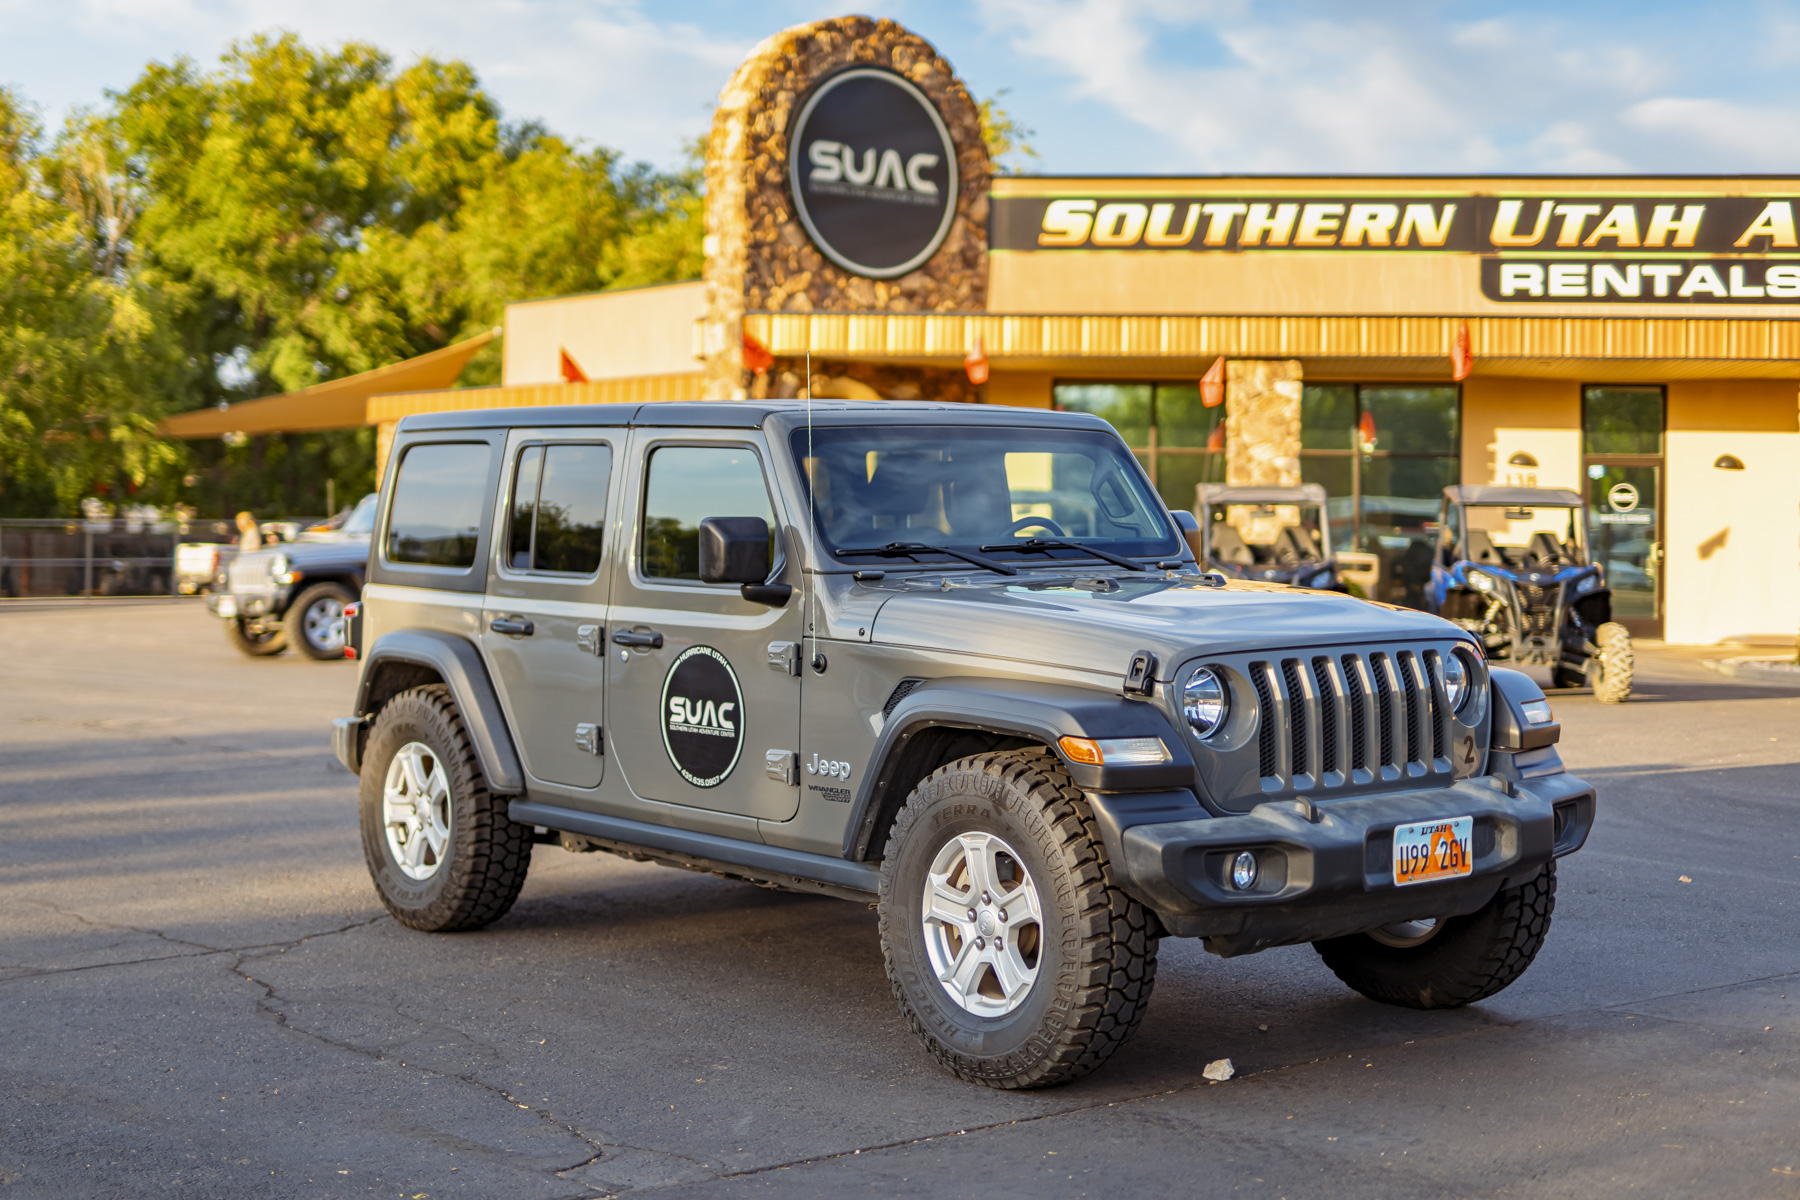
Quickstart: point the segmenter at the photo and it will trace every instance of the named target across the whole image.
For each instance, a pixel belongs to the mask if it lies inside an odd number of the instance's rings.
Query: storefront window
[[[1059,382],[1053,386],[1054,405],[1059,410],[1091,413],[1111,422],[1145,466],[1165,503],[1171,508],[1193,509],[1197,484],[1223,481],[1225,472],[1222,442],[1214,438],[1224,419],[1225,407],[1205,408],[1196,383],[1113,382]]]
[[[1658,386],[1643,387],[1588,387],[1583,390],[1583,427],[1584,453],[1588,455],[1661,454],[1664,420],[1662,387]]]
[[[1419,605],[1428,579],[1438,504],[1444,487],[1460,482],[1460,392],[1455,386],[1328,384],[1305,386],[1302,395],[1302,480],[1321,484],[1328,490],[1335,549],[1375,554],[1379,565],[1378,600]]]

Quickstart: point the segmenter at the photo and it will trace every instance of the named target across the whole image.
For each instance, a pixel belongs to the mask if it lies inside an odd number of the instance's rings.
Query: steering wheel
[[[1010,525],[1008,531],[1009,536],[1014,535],[1023,530],[1036,527],[1046,529],[1058,537],[1067,537],[1067,532],[1054,521],[1047,517],[1031,515],[1015,519]]]

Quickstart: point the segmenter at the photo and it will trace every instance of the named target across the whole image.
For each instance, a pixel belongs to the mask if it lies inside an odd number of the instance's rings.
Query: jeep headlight
[[[1460,712],[1467,702],[1470,692],[1469,684],[1470,674],[1461,654],[1453,652],[1442,658],[1442,671],[1446,700],[1452,712]]]
[[[1192,675],[1183,688],[1183,712],[1190,726],[1198,737],[1207,737],[1221,727],[1228,712],[1229,704],[1229,693],[1223,681],[1213,669],[1202,667]]]
[[[275,553],[269,561],[268,568],[270,575],[277,578],[289,574],[290,564],[287,556],[283,553]]]
[[[1497,581],[1491,576],[1479,571],[1470,571],[1467,577],[1468,586],[1475,590],[1486,593],[1493,593],[1497,586]]]

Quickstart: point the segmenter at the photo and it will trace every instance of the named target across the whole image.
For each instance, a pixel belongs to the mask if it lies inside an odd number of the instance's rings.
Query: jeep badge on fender
[[[335,752],[359,778],[363,850],[380,899],[399,922],[424,931],[479,928],[503,916],[519,894],[536,844],[560,844],[877,906],[885,969],[902,1018],[946,1071],[987,1087],[1060,1085],[1102,1065],[1144,1018],[1161,937],[1192,937],[1222,957],[1309,944],[1346,985],[1381,1002],[1428,1010],[1480,1002],[1518,979],[1544,944],[1555,902],[1557,859],[1582,848],[1595,819],[1595,791],[1562,767],[1555,713],[1528,675],[1493,665],[1495,593],[1456,576],[1473,598],[1442,618],[1318,589],[1201,573],[1184,533],[1197,523],[1164,507],[1138,459],[1109,424],[1088,414],[961,404],[751,400],[434,413],[400,420],[383,483],[361,619],[361,675],[353,711],[334,725]],[[812,194],[918,214],[956,189],[908,84],[871,68],[831,77],[845,105],[810,104],[797,168],[883,196]],[[1603,623],[1587,647],[1591,574],[1558,524],[1515,552],[1500,532],[1470,555],[1486,576],[1554,574],[1581,620],[1522,648],[1565,670],[1609,646]]]

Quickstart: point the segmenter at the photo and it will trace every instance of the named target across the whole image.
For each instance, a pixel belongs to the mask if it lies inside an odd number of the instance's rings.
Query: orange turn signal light
[[[1104,759],[1100,748],[1094,740],[1070,736],[1059,738],[1059,746],[1067,758],[1072,762],[1096,765],[1103,765]]]

